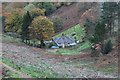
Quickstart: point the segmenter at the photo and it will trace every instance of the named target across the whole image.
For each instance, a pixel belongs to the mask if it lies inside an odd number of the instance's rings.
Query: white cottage
[[[68,37],[63,34],[61,34],[63,35],[59,37],[52,40],[58,45],[56,46],[63,47],[64,49],[64,47],[69,45],[73,43],[75,43],[75,39]]]

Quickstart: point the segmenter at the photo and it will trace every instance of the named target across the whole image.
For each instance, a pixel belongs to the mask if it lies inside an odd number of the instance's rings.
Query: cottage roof
[[[61,36],[52,40],[56,41],[54,42],[58,44],[65,43],[71,43],[75,42],[75,39],[68,37],[64,35]]]

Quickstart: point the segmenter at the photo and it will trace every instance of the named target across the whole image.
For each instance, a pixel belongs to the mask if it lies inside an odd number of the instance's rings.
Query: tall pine
[[[94,24],[91,20],[87,18],[86,21],[86,23],[84,25],[86,33],[86,38],[90,39],[88,38],[93,35],[94,31]]]
[[[96,26],[95,27],[95,31],[92,38],[90,40],[91,42],[96,44],[100,42],[102,43],[104,41],[106,34],[106,27],[104,21],[100,21],[102,22],[97,22]]]
[[[105,23],[106,24],[109,31],[109,35],[111,36],[113,35],[111,35],[113,31],[114,33],[114,28],[115,24],[114,26],[115,22],[115,21],[118,17],[118,6],[117,2],[104,2],[103,5],[102,10],[103,8],[102,14],[103,12],[102,19],[104,19]]]
[[[28,39],[29,41],[29,27],[32,21],[32,19],[29,13],[29,11],[27,11],[27,12],[24,16],[23,23],[21,29],[21,38],[24,43],[24,40],[26,40],[26,44]]]

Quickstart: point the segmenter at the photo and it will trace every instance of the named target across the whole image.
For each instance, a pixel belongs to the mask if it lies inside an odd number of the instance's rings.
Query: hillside
[[[44,3],[38,2],[34,3],[34,2],[17,3],[17,2],[14,3],[3,3],[1,8],[3,9],[3,13],[0,18],[3,20],[0,22],[4,24],[0,26],[4,29],[0,34],[0,46],[1,50],[0,55],[0,64],[3,66],[0,66],[2,74],[0,77],[4,79],[9,78],[47,78],[44,80],[54,80],[50,78],[83,78],[79,80],[97,80],[105,80],[101,78],[109,78],[107,80],[117,80],[118,76],[118,62],[119,62],[118,58],[119,54],[118,53],[119,43],[118,34],[119,26],[117,22],[119,19],[119,14],[118,10],[119,4],[117,3],[108,3],[104,2],[103,4],[95,2],[59,2],[61,3],[43,2]],[[59,17],[53,17],[57,15]]]
[[[61,7],[50,15],[47,17],[52,18],[54,16],[59,16],[61,19],[62,17],[62,19],[64,23],[64,27],[63,31],[79,23],[80,23],[84,24],[86,20],[86,18],[90,18],[93,22],[94,21],[99,18],[100,15],[99,10],[99,6],[101,6],[97,3],[91,3],[87,4],[86,2],[86,4],[82,3],[75,3],[69,6],[63,6]],[[80,10],[80,12],[77,11]]]
[[[40,49],[24,45],[19,43],[14,43],[16,42],[11,43],[9,40],[11,39],[17,42],[19,40],[13,39],[13,38],[6,35],[6,37],[4,37],[5,35],[3,37],[1,36],[3,39],[7,39],[6,41],[2,41],[2,43],[0,43],[0,44],[4,45],[2,47],[3,51],[2,56],[3,54],[2,58],[3,66],[8,69],[10,70],[10,72],[14,69],[14,71],[13,72],[21,73],[15,75],[13,74],[12,77],[18,76],[21,77],[25,77],[25,75],[23,76],[20,75],[25,74],[27,76],[35,78],[64,78],[85,78],[116,78],[117,76],[117,54],[119,53],[114,53],[114,56],[111,52],[109,55],[103,56],[96,58],[91,58],[89,54],[88,53],[84,54],[70,55],[62,55],[64,56],[57,54],[49,54],[44,52],[44,49]],[[9,75],[10,73],[3,73]],[[4,62],[6,65],[3,64]]]

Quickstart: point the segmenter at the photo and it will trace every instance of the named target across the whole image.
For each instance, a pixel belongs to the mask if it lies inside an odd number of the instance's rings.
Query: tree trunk
[[[41,47],[44,48],[45,46],[44,41],[42,40],[39,42],[41,43]]]
[[[111,30],[112,32],[111,23],[109,27],[110,29],[110,38],[111,36]]]
[[[35,45],[35,40],[33,42]]]

